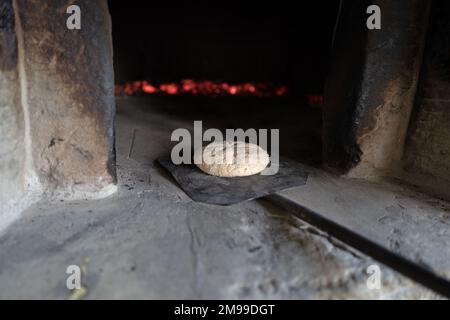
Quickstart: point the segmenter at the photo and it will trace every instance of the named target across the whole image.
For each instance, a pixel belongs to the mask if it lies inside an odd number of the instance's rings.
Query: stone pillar
[[[27,200],[26,195],[30,193],[68,199],[84,199],[104,197],[116,191],[114,139],[114,81],[112,57],[111,23],[106,0],[54,0],[50,1],[34,0],[1,0],[0,5],[0,222],[0,229],[6,216],[16,212],[12,207],[23,207]],[[66,7],[75,4],[81,8],[81,30],[69,30],[65,24],[69,15]]]
[[[450,19],[450,2],[446,0],[434,0],[430,22],[430,29],[427,39],[427,45],[415,107],[411,120],[404,156],[404,178],[410,182],[421,187],[428,192],[442,198],[450,199]]]
[[[106,0],[54,0],[50,1],[32,0],[14,0],[17,20],[16,27],[19,49],[19,68],[22,85],[22,106],[29,118],[29,127],[30,163],[36,174],[37,181],[47,191],[52,193],[62,191],[65,198],[88,198],[108,195],[115,190],[114,131],[113,123],[115,111],[112,53],[111,23]],[[81,30],[69,30],[65,24],[68,18],[67,7],[74,4],[81,8]]]
[[[340,18],[335,37],[334,55],[330,75],[326,86],[324,116],[324,161],[326,166],[335,170],[353,177],[366,178],[392,174],[400,169],[405,139],[414,100],[422,58],[428,21],[430,1],[424,0],[398,1],[378,0],[370,1],[359,1],[343,0]],[[367,30],[366,20],[369,16],[366,12],[368,5],[377,4],[381,9],[381,30]]]

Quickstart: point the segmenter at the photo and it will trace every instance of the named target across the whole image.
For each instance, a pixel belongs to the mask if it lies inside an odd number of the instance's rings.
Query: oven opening
[[[136,108],[145,114],[146,122],[138,115],[140,125],[156,130],[167,127],[167,135],[161,135],[159,130],[145,141],[155,149],[169,139],[168,134],[177,127],[191,128],[195,120],[202,121],[203,128],[234,129],[280,129],[280,155],[311,164],[321,164],[321,119],[324,85],[330,62],[330,54],[339,1],[318,1],[303,3],[301,11],[291,6],[242,7],[229,5],[186,4],[181,6],[162,5],[154,6],[150,9],[133,6],[121,1],[110,1],[109,5],[112,18],[115,82],[115,93],[117,101],[118,121],[124,112],[132,116]]]

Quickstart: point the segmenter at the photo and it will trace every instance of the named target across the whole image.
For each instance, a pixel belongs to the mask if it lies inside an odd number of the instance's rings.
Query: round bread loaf
[[[268,153],[262,148],[255,144],[248,143],[237,141],[226,141],[222,142],[215,142],[211,143],[204,148],[200,148],[194,152],[194,163],[204,172],[211,175],[222,177],[237,177],[254,175],[260,173],[266,168],[270,161]]]

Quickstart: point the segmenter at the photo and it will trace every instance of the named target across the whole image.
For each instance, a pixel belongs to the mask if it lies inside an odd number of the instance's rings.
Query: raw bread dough
[[[270,161],[268,153],[262,148],[254,144],[237,141],[226,141],[222,142],[214,142],[203,148],[198,149],[194,153],[194,163],[204,172],[211,175],[222,177],[231,177],[248,176],[258,174],[266,168]]]

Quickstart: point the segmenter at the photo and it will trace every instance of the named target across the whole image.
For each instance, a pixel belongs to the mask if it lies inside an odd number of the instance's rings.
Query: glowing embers
[[[225,82],[201,81],[187,79],[180,82],[163,83],[158,85],[152,84],[146,80],[129,82],[122,85],[116,85],[115,92],[116,96],[125,95],[158,94],[177,95],[187,94],[194,95],[217,96],[255,96],[262,97],[285,96],[288,92],[287,86],[269,84],[267,83],[253,83],[229,84]]]
[[[324,102],[323,96],[319,95],[309,95],[307,96],[308,104],[309,105],[313,107],[322,107]]]

